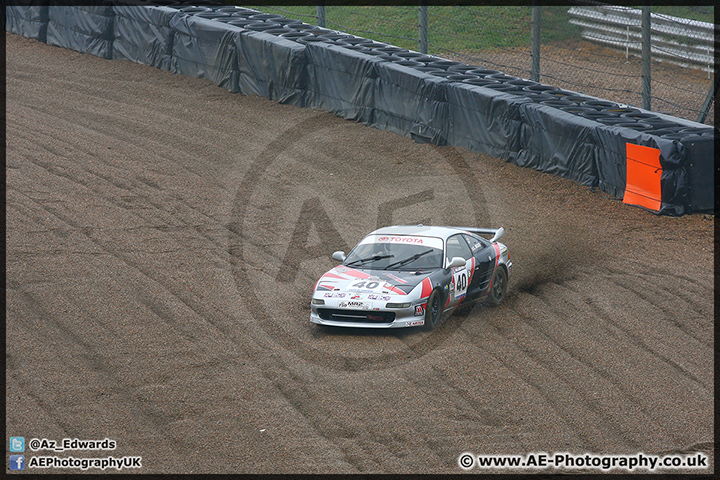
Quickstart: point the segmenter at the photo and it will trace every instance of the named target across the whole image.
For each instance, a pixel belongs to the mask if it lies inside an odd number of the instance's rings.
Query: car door
[[[448,306],[453,306],[459,304],[467,297],[468,287],[473,271],[475,261],[469,246],[462,234],[457,234],[448,238],[446,242],[446,254],[448,263],[455,257],[461,257],[466,260],[465,266],[457,267],[453,268],[451,272],[452,277],[450,281],[448,300]]]
[[[475,297],[485,291],[487,287],[494,269],[496,258],[496,253],[490,242],[478,237],[471,235],[463,234],[463,237],[467,242],[474,258],[474,264],[468,287],[467,297],[471,298]]]

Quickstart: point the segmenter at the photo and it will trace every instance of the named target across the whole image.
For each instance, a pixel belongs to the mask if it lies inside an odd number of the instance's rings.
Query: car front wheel
[[[442,309],[442,297],[438,290],[434,290],[431,294],[428,300],[425,316],[425,322],[423,327],[426,331],[430,331],[436,328],[441,323]]]

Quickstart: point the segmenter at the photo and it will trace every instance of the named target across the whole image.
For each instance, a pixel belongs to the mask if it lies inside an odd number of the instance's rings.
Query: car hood
[[[407,295],[435,270],[409,271],[397,271],[356,269],[339,265],[324,274],[316,284],[315,291],[335,291],[365,293],[381,293],[399,295]]]

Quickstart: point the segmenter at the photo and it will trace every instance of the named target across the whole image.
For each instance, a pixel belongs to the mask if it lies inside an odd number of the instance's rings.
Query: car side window
[[[457,234],[452,236],[448,238],[447,243],[447,258],[449,262],[454,257],[461,257],[467,260],[471,258],[472,256],[471,250],[461,234]]]
[[[477,238],[467,234],[463,234],[463,236],[467,242],[473,254],[484,248],[489,246],[481,240]]]

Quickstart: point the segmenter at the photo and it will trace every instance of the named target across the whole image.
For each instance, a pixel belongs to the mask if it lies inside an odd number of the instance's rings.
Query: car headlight
[[[411,306],[411,302],[406,302],[408,303],[388,303],[386,304],[386,308],[407,308]]]
[[[311,302],[314,305],[323,305],[325,304],[324,300],[320,299],[317,299],[313,298]]]

